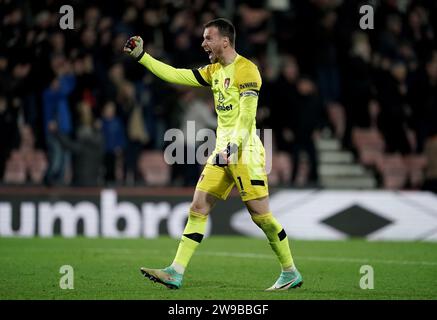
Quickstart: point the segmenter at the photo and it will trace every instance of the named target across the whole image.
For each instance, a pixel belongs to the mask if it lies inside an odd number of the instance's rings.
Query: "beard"
[[[217,50],[211,52],[210,56],[209,57],[209,58],[211,62],[212,63],[216,63],[220,61],[219,57],[222,55],[222,51],[221,49],[217,49]]]
[[[217,63],[218,61],[217,55],[213,53],[211,53],[209,57],[210,62],[213,63]]]

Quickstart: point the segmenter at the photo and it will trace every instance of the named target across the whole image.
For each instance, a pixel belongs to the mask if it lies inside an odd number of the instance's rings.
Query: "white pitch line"
[[[437,266],[437,261],[412,261],[390,260],[375,259],[351,258],[332,258],[328,257],[306,256],[295,256],[296,261],[297,260],[324,261],[325,262],[335,262],[358,263],[376,263],[387,264],[410,265],[418,265],[433,266]],[[275,255],[247,253],[229,252],[205,252],[199,251],[198,254],[201,255],[218,256],[231,257],[242,258],[265,259],[273,259]]]
[[[366,258],[339,258],[331,257],[309,256],[293,256],[297,260],[319,261],[324,262],[333,262],[340,263],[338,262],[351,263],[376,263],[385,264],[408,265],[437,266],[437,261],[423,261],[419,260],[415,261],[390,260]],[[219,256],[240,258],[263,259],[274,259],[274,254],[268,254],[247,253],[239,252],[221,252],[205,251],[199,250],[195,255]],[[136,253],[137,250],[117,248],[106,249],[98,248],[85,248],[85,250],[94,253],[104,253],[125,254],[131,255]],[[145,249],[149,253],[162,253],[162,250],[154,249]]]

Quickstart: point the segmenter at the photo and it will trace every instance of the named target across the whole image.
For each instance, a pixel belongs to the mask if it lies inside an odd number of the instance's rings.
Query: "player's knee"
[[[190,210],[200,214],[207,215],[208,215],[211,209],[211,208],[207,202],[195,201],[194,201],[191,203]]]
[[[245,202],[246,207],[251,215],[262,215],[267,213],[270,212],[269,206],[269,202],[268,197],[264,197],[258,199],[250,200]]]

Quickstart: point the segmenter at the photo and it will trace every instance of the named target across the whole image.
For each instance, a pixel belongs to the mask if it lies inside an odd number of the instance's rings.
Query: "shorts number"
[[[237,177],[237,178],[239,182],[241,189],[244,190],[243,184],[240,176]]]

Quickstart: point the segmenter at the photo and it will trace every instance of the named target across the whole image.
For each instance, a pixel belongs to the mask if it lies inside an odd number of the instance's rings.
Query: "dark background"
[[[162,152],[166,146],[162,136],[168,128],[182,128],[200,106],[210,111],[209,121],[215,117],[211,95],[207,90],[177,87],[164,83],[121,52],[124,44],[130,36],[139,35],[145,40],[145,47],[150,54],[177,67],[196,68],[208,63],[207,56],[200,47],[204,23],[214,18],[225,17],[234,22],[237,31],[236,46],[239,53],[257,63],[263,78],[257,121],[259,128],[272,128],[274,133],[274,154],[286,154],[293,172],[291,176],[270,182],[277,185],[296,187],[319,186],[315,143],[325,135],[338,139],[343,149],[353,152],[357,162],[362,162],[360,145],[354,137],[364,132],[376,135],[381,146],[376,160],[365,163],[378,179],[380,188],[390,187],[384,180],[385,164],[394,159],[408,170],[410,161],[418,159],[421,178],[414,180],[407,178],[390,188],[436,190],[437,76],[437,2],[429,0],[336,1],[332,0],[288,1],[147,1],[143,0],[105,1],[3,1],[0,6],[0,178],[4,184],[60,186],[117,186],[124,185],[147,186],[158,184],[172,186],[193,186],[197,181],[200,165],[167,166],[162,160]],[[374,30],[361,30],[359,8],[365,4],[371,4],[375,11]],[[66,3],[74,8],[74,30],[61,30],[59,8]],[[298,169],[299,152],[307,152],[307,170]],[[158,182],[152,179],[150,171],[157,175]],[[213,127],[206,121],[199,126]]]

